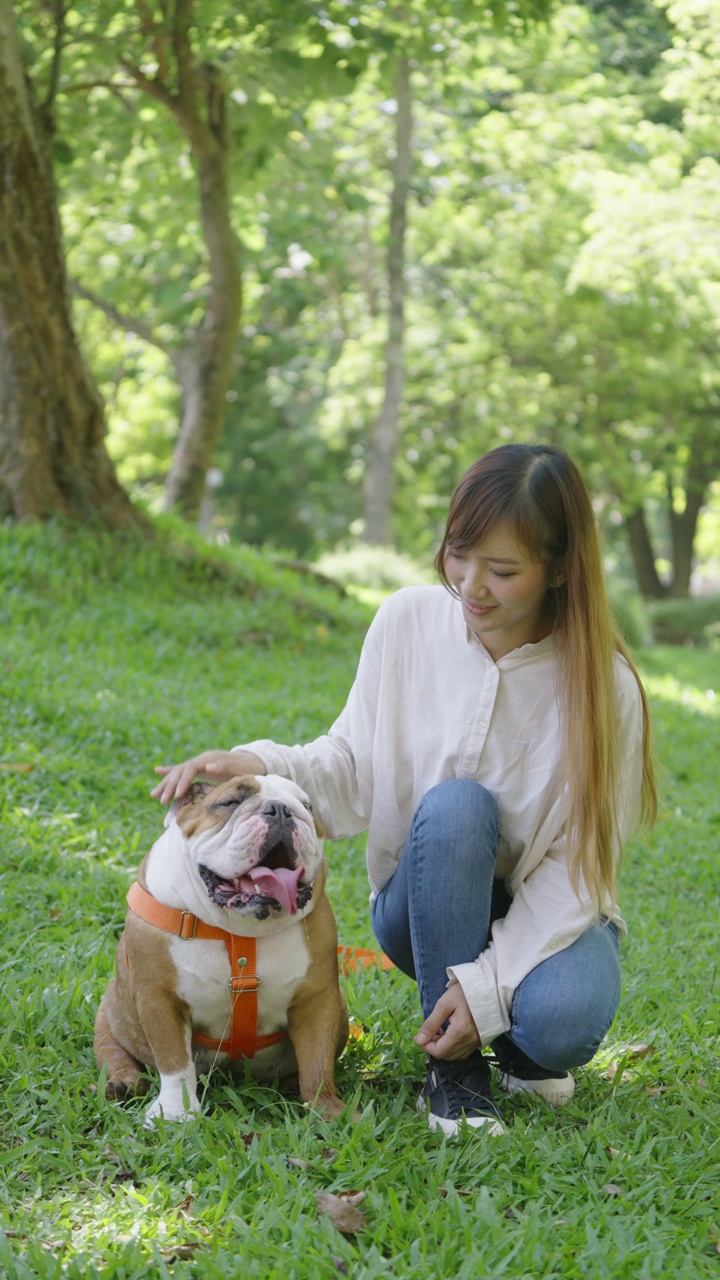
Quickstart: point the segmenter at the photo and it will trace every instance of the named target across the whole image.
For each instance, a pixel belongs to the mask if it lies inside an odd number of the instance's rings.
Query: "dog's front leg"
[[[192,1029],[185,1002],[160,1002],[149,995],[146,999],[138,999],[138,1011],[160,1075],[160,1093],[147,1110],[145,1118],[145,1126],[153,1129],[156,1118],[162,1117],[167,1120],[184,1121],[192,1119],[201,1109],[197,1093],[197,1076],[191,1048]]]
[[[328,1120],[342,1113],[344,1105],[337,1092],[334,1079],[335,1061],[347,1038],[347,1017],[338,992],[326,990],[304,999],[295,1000],[288,1011],[288,1028],[298,1064],[300,1091],[303,1101],[316,1109]]]

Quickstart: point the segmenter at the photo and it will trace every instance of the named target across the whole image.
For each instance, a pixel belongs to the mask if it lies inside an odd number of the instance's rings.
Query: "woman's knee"
[[[481,831],[490,833],[495,840],[499,837],[500,825],[500,814],[494,796],[479,783],[471,779],[454,778],[435,785],[425,794],[416,811],[414,821],[432,822],[444,827],[450,826],[457,831],[463,831],[471,836]]]
[[[562,1070],[586,1064],[594,1057],[616,1014],[620,996],[620,971],[616,934],[612,926],[593,926],[564,952],[538,965],[518,987],[513,1001],[510,1037],[532,1060],[548,1070]]]

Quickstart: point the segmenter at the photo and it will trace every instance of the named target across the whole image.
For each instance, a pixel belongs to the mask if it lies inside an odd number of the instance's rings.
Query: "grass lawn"
[[[338,1067],[339,1091],[362,1112],[360,1122],[323,1123],[270,1088],[234,1088],[218,1073],[207,1081],[202,1118],[191,1124],[142,1129],[143,1103],[120,1107],[98,1095],[91,1043],[95,1007],[111,972],[127,889],[141,856],[159,832],[163,811],[149,797],[154,764],[259,735],[297,742],[323,731],[343,704],[369,615],[361,606],[247,554],[201,563],[181,544],[168,549],[73,536],[54,528],[0,529],[1,699],[0,744],[2,1020],[0,1024],[0,1276],[19,1277],[275,1277],[320,1280],[369,1277],[702,1278],[720,1273],[718,928],[720,808],[720,656],[708,651],[657,648],[640,655],[655,713],[657,751],[663,768],[661,817],[652,839],[631,844],[624,863],[622,904],[632,932],[624,947],[624,1000],[607,1044],[579,1077],[575,1099],[559,1113],[518,1099],[503,1103],[509,1133],[501,1140],[470,1134],[452,1143],[430,1133],[413,1109],[424,1060],[411,1040],[420,1020],[413,984],[396,973],[359,972],[343,980],[357,1032]],[[362,839],[330,845],[331,894],[344,944],[371,946]],[[365,1227],[344,1236],[318,1211],[315,1192],[364,1192]]]

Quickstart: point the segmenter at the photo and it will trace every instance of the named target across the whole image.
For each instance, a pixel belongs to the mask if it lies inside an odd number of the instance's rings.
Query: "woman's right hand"
[[[166,804],[185,797],[194,779],[220,783],[237,776],[250,775],[265,775],[267,771],[263,761],[255,754],[246,750],[235,751],[207,750],[188,760],[171,766],[156,766],[155,771],[163,779],[151,790],[151,796]]]

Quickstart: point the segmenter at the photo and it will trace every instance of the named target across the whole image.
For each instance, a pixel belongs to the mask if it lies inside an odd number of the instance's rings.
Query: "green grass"
[[[593,1065],[579,1073],[576,1097],[561,1113],[516,1100],[503,1104],[509,1132],[501,1141],[470,1135],[452,1144],[430,1133],[413,1109],[424,1061],[411,1040],[419,1021],[414,985],[396,973],[362,972],[344,980],[353,1019],[363,1030],[339,1063],[339,1089],[363,1113],[358,1124],[315,1122],[298,1104],[257,1085],[238,1090],[218,1073],[206,1085],[203,1116],[191,1125],[142,1129],[143,1104],[118,1107],[98,1094],[91,1044],[94,1011],[112,967],[126,889],[163,816],[149,796],[153,764],[258,735],[296,742],[324,730],[344,701],[369,615],[358,604],[268,565],[251,553],[201,560],[174,530],[158,546],[74,536],[58,527],[0,529],[2,765],[33,767],[29,773],[0,769],[2,1019],[0,1025],[0,1275],[9,1277],[297,1277],[512,1277],[524,1280],[579,1277],[710,1277],[718,1274],[718,1001],[716,976],[720,816],[717,654],[656,648],[641,654],[655,713],[657,746],[664,773],[662,815],[651,842],[635,841],[626,853],[622,900],[632,933],[624,948],[624,1000],[607,1043]],[[371,946],[362,839],[331,845],[331,894],[344,943]],[[315,1191],[365,1191],[366,1229],[346,1238],[316,1212]],[[611,1082],[605,1068],[639,1041],[655,1046],[652,1055],[626,1060]]]

